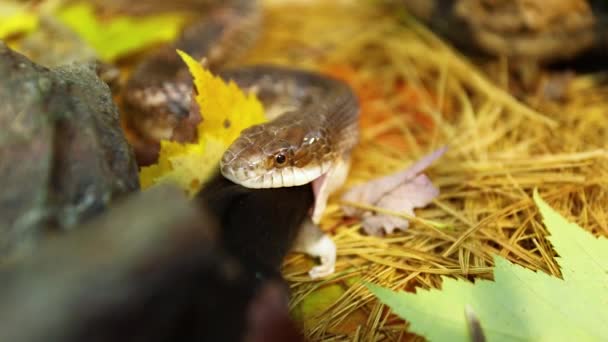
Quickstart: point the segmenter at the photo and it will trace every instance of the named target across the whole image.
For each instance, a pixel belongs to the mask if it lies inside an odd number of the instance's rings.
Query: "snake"
[[[329,195],[343,183],[350,164],[350,154],[359,139],[359,103],[351,87],[342,81],[317,72],[284,66],[264,64],[225,68],[226,61],[246,50],[258,38],[262,19],[261,5],[256,1],[244,0],[219,1],[204,0],[207,15],[186,27],[176,42],[158,50],[136,66],[127,83],[123,95],[125,105],[131,115],[132,127],[148,141],[157,142],[163,139],[176,140],[188,140],[196,130],[191,121],[198,116],[198,107],[194,104],[192,80],[187,68],[176,53],[179,48],[197,59],[205,58],[208,67],[224,79],[233,81],[243,90],[255,93],[266,108],[284,108],[283,112],[266,122],[244,129],[223,155],[219,163],[222,175],[233,182],[248,188],[271,188],[296,186],[311,183],[317,199],[313,213],[313,221],[318,221]]]
[[[198,0],[204,5],[206,14],[186,27],[178,39],[152,53],[134,68],[121,94],[124,107],[128,113],[130,128],[149,145],[158,146],[161,140],[192,141],[196,135],[196,123],[205,118],[205,112],[195,102],[193,84],[188,68],[175,51],[179,49],[196,59],[204,59],[205,66],[225,80],[235,82],[244,92],[253,92],[262,103],[270,120],[243,130],[222,155],[219,164],[221,175],[230,181],[246,188],[257,189],[283,188],[311,184],[315,198],[309,219],[305,221],[292,248],[320,258],[321,264],[312,268],[309,273],[313,279],[333,273],[336,257],[336,247],[331,238],[320,230],[318,225],[330,195],[344,184],[349,170],[352,151],[359,141],[359,102],[353,89],[345,82],[319,72],[280,65],[262,64],[231,67],[230,62],[253,45],[259,34],[263,16],[260,4],[254,0]]]

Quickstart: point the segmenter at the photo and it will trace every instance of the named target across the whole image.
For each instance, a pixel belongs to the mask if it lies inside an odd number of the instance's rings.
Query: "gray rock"
[[[28,251],[42,235],[52,231],[65,230],[100,212],[115,198],[138,189],[137,167],[131,150],[121,130],[118,112],[108,87],[96,77],[94,67],[74,64],[52,70],[33,63],[23,56],[13,51],[0,42],[0,131],[0,218],[0,259]]]

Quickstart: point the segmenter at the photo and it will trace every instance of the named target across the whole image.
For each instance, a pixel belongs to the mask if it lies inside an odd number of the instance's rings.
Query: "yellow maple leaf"
[[[193,76],[197,92],[196,100],[202,110],[205,114],[203,122],[198,127],[199,136],[209,135],[221,141],[227,146],[236,139],[243,129],[262,122],[266,120],[263,107],[253,94],[246,94],[232,81],[227,83],[204,68],[199,63],[182,51],[177,51],[188,66]]]
[[[93,5],[83,2],[57,10],[56,16],[60,21],[74,31],[93,48],[102,60],[110,62],[130,53],[157,43],[171,41],[178,35],[185,20],[185,16],[177,13],[171,13],[139,17],[117,16],[102,21],[95,15]]]
[[[196,100],[201,111],[205,113],[204,118],[198,127],[198,139],[196,143],[185,144],[168,141],[162,141],[158,163],[144,168],[140,172],[140,182],[142,189],[164,182],[171,182],[176,184],[193,196],[198,191],[200,187],[215,171],[223,153],[238,136],[243,129],[266,120],[263,107],[254,95],[243,93],[234,82],[225,82],[220,78],[215,76],[195,60],[184,52],[178,51],[193,76],[195,86],[197,90]]]

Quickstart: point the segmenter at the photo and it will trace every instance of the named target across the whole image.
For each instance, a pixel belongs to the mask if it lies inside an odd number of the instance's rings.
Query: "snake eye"
[[[286,161],[286,156],[282,153],[280,153],[275,156],[275,160],[278,165],[281,165],[285,163]]]

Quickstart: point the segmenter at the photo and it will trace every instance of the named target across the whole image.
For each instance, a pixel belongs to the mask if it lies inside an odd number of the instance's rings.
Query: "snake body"
[[[179,127],[192,118],[192,83],[187,69],[176,53],[176,49],[184,50],[195,58],[206,57],[212,70],[217,68],[221,78],[233,80],[243,89],[255,92],[267,108],[288,107],[286,112],[267,122],[244,130],[223,155],[220,164],[222,174],[231,181],[249,188],[266,188],[295,186],[312,182],[333,171],[338,164],[343,165],[358,140],[358,102],[351,88],[341,81],[313,72],[284,67],[266,65],[248,66],[224,70],[219,69],[224,60],[249,46],[257,34],[261,16],[259,7],[255,1],[238,0],[223,3],[202,20],[188,27],[174,45],[169,46],[152,55],[136,68],[126,86],[123,98],[132,115],[132,125],[146,140],[157,141],[163,139],[184,140],[179,137]]]
[[[261,11],[256,1],[242,0],[219,1],[215,0],[198,0],[202,3],[191,11],[205,13],[199,19],[186,26],[181,35],[175,42],[159,49],[135,66],[122,92],[123,104],[128,113],[131,128],[136,132],[138,136],[149,143],[157,143],[162,140],[190,141],[196,133],[196,121],[200,116],[192,111],[192,79],[186,66],[175,50],[181,50],[198,60],[205,58],[207,67],[215,71],[247,49],[257,38],[261,21]]]

